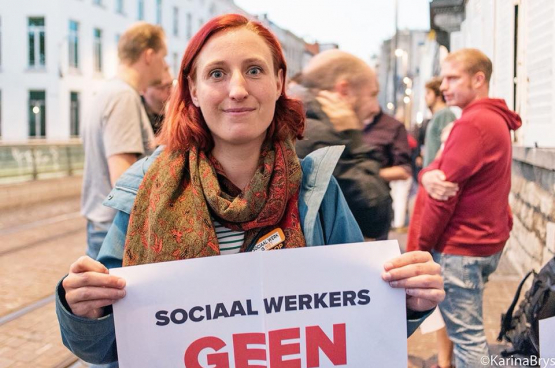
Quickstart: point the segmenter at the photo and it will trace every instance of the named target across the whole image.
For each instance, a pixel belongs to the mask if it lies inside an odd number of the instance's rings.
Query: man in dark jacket
[[[488,57],[477,49],[462,49],[447,56],[443,63],[441,73],[443,80],[441,86],[447,105],[462,107],[462,117],[455,122],[440,158],[422,171],[421,182],[430,196],[424,206],[419,244],[420,249],[434,252],[434,257],[441,266],[445,282],[446,299],[440,306],[449,336],[454,343],[457,368],[483,366],[483,357],[490,357],[483,325],[482,308],[483,290],[489,276],[497,267],[504,245],[509,237],[512,221],[508,201],[511,183],[511,130],[516,130],[521,124],[520,116],[508,109],[504,100],[488,98],[492,64]],[[458,185],[458,190],[453,190],[453,185]]]
[[[337,50],[330,50],[315,56],[303,71],[301,84],[307,89],[301,92],[296,86],[297,95],[302,98],[307,110],[307,117],[305,139],[298,141],[296,147],[298,155],[302,158],[312,151],[325,146],[336,145],[345,145],[345,150],[334,172],[335,176],[364,235],[369,238],[381,238],[388,230],[392,215],[391,200],[387,184],[379,175],[382,157],[375,148],[363,142],[362,135],[363,121],[370,119],[380,110],[377,101],[378,86],[375,73],[364,61],[350,54]]]

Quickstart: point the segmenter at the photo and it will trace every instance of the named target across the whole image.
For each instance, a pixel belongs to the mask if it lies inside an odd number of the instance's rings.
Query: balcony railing
[[[50,140],[44,140],[40,139],[20,143],[4,142],[0,142],[0,183],[9,183],[55,177],[70,176],[81,173],[84,165],[84,154],[82,144],[78,139],[74,139],[61,142],[54,142]]]

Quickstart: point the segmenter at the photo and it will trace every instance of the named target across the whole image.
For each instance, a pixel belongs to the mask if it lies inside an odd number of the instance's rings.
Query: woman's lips
[[[234,108],[224,109],[223,112],[228,114],[235,115],[239,115],[246,114],[255,110],[255,108],[250,108],[244,107],[242,108]]]

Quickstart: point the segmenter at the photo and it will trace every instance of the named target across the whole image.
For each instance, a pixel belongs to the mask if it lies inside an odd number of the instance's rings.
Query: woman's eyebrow
[[[260,63],[267,64],[265,60],[261,58],[255,57],[251,58],[249,58],[243,61],[243,64]]]
[[[218,67],[222,67],[226,65],[226,62],[222,60],[218,60],[216,61],[212,61],[205,65],[203,69],[205,70],[211,68]]]
[[[210,70],[214,68],[223,68],[227,66],[228,64],[229,63],[224,60],[215,60],[208,62],[202,69],[203,72]],[[242,65],[258,64],[264,66],[268,67],[268,64],[265,59],[258,57],[252,57],[246,59],[242,61]]]

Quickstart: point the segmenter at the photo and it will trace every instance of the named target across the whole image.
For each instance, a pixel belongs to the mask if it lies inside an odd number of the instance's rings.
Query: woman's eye
[[[259,67],[252,67],[254,68],[250,68],[247,73],[250,75],[258,75],[262,73],[262,69]]]
[[[210,77],[217,79],[221,79],[223,76],[224,75],[222,71],[218,70],[215,70],[210,73]]]

